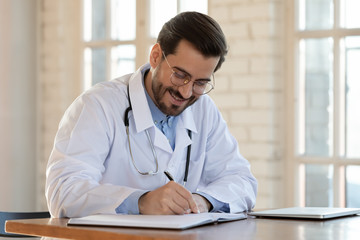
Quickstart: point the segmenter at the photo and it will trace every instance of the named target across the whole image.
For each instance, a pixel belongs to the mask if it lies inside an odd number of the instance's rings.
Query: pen
[[[174,181],[174,178],[172,176],[168,171],[164,171],[164,173],[170,181]]]
[[[170,181],[174,181],[174,179],[171,174],[167,171],[164,171],[164,173]],[[189,208],[186,213],[190,213],[191,211]],[[198,213],[200,213],[199,209],[197,212]]]

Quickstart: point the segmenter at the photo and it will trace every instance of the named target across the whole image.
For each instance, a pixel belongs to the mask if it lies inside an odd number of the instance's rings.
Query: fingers
[[[142,214],[185,214],[193,212],[194,213],[198,213],[198,209],[196,204],[191,193],[186,189],[182,186],[172,181],[165,185],[153,191],[147,193],[140,197],[138,202],[139,208],[139,212]]]
[[[193,198],[193,195],[186,189],[180,185],[179,184],[180,188],[177,188],[178,193],[182,196],[182,198],[178,198],[174,201],[180,206],[185,207],[186,212],[184,213],[198,213],[199,211],[196,203]]]

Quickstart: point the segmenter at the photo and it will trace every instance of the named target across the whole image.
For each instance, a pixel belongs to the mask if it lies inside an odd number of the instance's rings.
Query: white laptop
[[[250,215],[260,217],[271,217],[292,218],[298,218],[321,219],[326,219],[340,217],[353,215],[360,214],[360,208],[342,208],[320,207],[293,207],[289,208],[274,209],[261,211],[254,211],[247,214]]]

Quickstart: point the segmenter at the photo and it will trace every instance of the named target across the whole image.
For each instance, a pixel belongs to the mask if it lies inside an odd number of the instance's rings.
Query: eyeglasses
[[[178,87],[183,86],[191,82],[191,77],[187,74],[184,72],[172,67],[169,63],[166,57],[164,52],[163,51],[163,55],[168,65],[172,72],[170,79],[173,85],[178,86]],[[210,91],[214,89],[215,81],[213,73],[210,80],[195,80],[193,81],[192,90],[195,94],[201,95],[209,93]]]

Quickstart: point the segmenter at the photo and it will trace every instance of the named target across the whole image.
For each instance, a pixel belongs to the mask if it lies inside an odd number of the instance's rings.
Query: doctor
[[[186,12],[176,16],[164,25],[150,54],[149,62],[133,73],[114,80],[98,84],[78,97],[67,110],[61,120],[47,168],[46,195],[49,209],[53,217],[76,217],[99,213],[148,214],[185,214],[211,211],[240,212],[249,210],[254,207],[257,189],[257,182],[250,171],[250,165],[239,152],[237,142],[230,133],[224,120],[210,97],[206,94],[215,87],[214,72],[220,68],[227,51],[226,40],[218,24],[209,16],[194,12]]]

